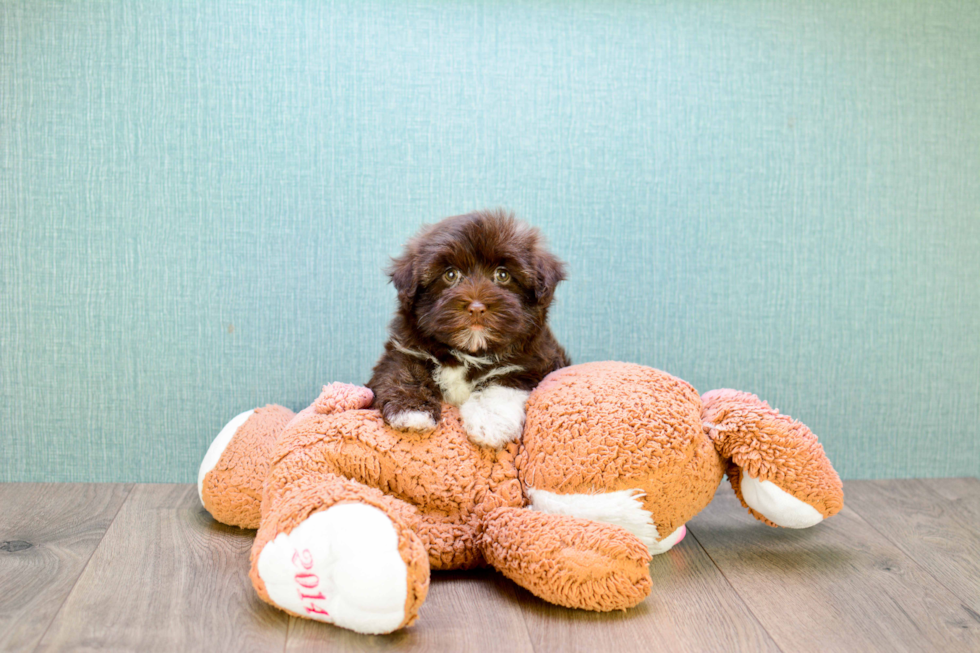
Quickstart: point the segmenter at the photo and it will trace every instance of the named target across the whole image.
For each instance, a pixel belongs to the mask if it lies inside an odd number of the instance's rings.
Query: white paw
[[[222,454],[238,430],[254,412],[254,409],[239,414],[227,423],[212,442],[207,451],[199,469],[198,482],[198,492],[203,506],[203,483],[206,476],[218,463]]]
[[[472,394],[468,400],[460,406],[460,414],[464,428],[472,442],[478,445],[499,448],[520,438],[522,434],[525,420],[525,404],[530,392],[500,386],[491,386]]]
[[[403,411],[392,416],[389,420],[390,426],[399,430],[406,431],[413,431],[423,433],[431,431],[436,428],[436,422],[429,413],[422,411]]]
[[[256,567],[271,600],[277,605],[294,613],[367,634],[391,633],[404,621],[407,592],[407,568],[398,551],[398,535],[390,519],[379,509],[361,503],[346,503],[311,515],[288,534],[282,533],[262,549]]]
[[[743,498],[748,506],[760,513],[770,521],[782,527],[797,529],[807,528],[813,526],[822,521],[823,517],[814,507],[792,496],[770,481],[760,481],[751,477],[743,471],[740,488]]]

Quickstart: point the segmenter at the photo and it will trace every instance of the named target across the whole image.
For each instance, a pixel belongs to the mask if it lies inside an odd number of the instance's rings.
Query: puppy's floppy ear
[[[557,284],[566,278],[565,266],[561,261],[545,249],[538,247],[534,253],[533,265],[535,276],[534,293],[539,304],[546,305],[551,302]]]
[[[386,271],[397,291],[399,302],[407,304],[413,301],[419,287],[419,276],[417,272],[415,263],[416,253],[411,244],[401,256],[393,259]]]

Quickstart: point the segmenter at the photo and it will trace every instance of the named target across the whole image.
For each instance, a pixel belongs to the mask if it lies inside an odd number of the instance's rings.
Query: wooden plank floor
[[[710,506],[689,524],[690,536],[650,565],[655,589],[643,604],[625,613],[597,614],[560,608],[543,602],[491,571],[436,574],[418,625],[387,637],[369,637],[286,615],[257,600],[246,575],[252,533],[217,524],[202,510],[192,485],[82,485],[0,484],[0,651],[317,651],[321,650],[504,651],[890,651],[980,651],[980,480],[968,479],[846,482],[847,508],[834,518],[808,531],[772,530],[749,517],[725,485]]]

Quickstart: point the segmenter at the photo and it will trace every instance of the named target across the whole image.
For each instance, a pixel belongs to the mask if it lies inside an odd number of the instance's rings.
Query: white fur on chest
[[[474,384],[467,381],[467,366],[452,367],[440,365],[434,369],[433,378],[441,390],[445,401],[458,407],[467,401],[472,393]]]
[[[471,382],[467,380],[467,374],[473,362],[486,364],[486,360],[470,357],[472,361],[464,361],[464,365],[452,367],[437,364],[433,373],[433,378],[442,392],[445,401],[455,406],[459,407],[470,399],[476,387],[484,384],[493,378],[516,372],[522,371],[524,367],[517,365],[508,365],[494,368],[478,377]]]

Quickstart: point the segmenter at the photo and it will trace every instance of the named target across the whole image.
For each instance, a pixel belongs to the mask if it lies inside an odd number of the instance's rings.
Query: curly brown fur
[[[446,378],[462,379],[472,392],[490,384],[529,391],[547,374],[571,363],[547,324],[547,316],[557,284],[565,278],[564,264],[546,250],[540,232],[500,210],[451,217],[425,228],[407,244],[402,255],[394,259],[388,273],[398,293],[398,310],[390,325],[390,337],[367,385],[375,394],[374,406],[380,409],[386,422],[400,428],[415,428],[392,422],[398,415],[413,411],[431,416],[433,424],[439,421],[441,402],[458,403],[452,392],[447,392]]]

